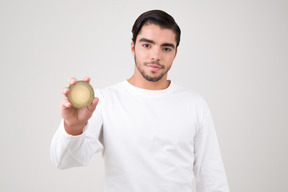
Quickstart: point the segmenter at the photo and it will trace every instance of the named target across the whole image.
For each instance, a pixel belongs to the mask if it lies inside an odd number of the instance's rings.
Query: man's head
[[[139,77],[141,82],[142,77],[148,81],[153,82],[167,82],[167,74],[175,58],[180,39],[180,29],[172,17],[166,13],[162,11],[158,10],[153,10],[144,13],[138,17],[132,29],[133,35],[131,46],[131,51],[134,57],[135,63],[136,68],[135,69],[134,77]]]
[[[133,35],[132,40],[134,43],[135,44],[136,43],[136,39],[138,35],[138,34],[143,26],[143,25],[152,24],[158,25],[160,27],[164,29],[168,29],[172,30],[175,34],[176,45],[178,46],[180,42],[181,31],[179,27],[172,16],[163,11],[159,10],[153,10],[145,12],[138,17],[134,24],[132,28],[132,31]]]

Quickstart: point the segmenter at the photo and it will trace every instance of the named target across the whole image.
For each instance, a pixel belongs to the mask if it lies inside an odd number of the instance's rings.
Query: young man
[[[105,162],[106,174],[105,192],[191,192],[194,175],[196,178],[197,192],[228,192],[229,190],[225,172],[222,161],[218,143],[210,112],[205,101],[198,95],[180,87],[167,79],[167,74],[177,53],[177,48],[180,41],[180,29],[172,17],[163,11],[153,10],[144,13],[136,20],[132,29],[133,37],[131,45],[131,50],[135,60],[135,70],[133,76],[129,79],[101,90],[95,90],[95,97],[91,105],[86,108],[80,109],[73,108],[67,98],[68,88],[63,89],[64,98],[61,105],[61,112],[63,119],[59,128],[53,138],[51,146],[51,160],[60,168],[67,168],[77,166],[87,165],[91,157],[97,152],[102,151]],[[77,80],[71,77],[68,84],[75,84]],[[89,78],[83,79],[89,82]]]

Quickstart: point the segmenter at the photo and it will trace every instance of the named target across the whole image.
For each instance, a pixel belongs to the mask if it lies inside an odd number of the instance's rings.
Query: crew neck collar
[[[125,86],[128,90],[133,92],[134,93],[144,95],[162,95],[170,92],[174,89],[175,85],[170,79],[169,82],[170,80],[170,85],[165,89],[157,90],[153,90],[141,88],[135,86],[128,82],[128,80],[124,80],[123,82]]]

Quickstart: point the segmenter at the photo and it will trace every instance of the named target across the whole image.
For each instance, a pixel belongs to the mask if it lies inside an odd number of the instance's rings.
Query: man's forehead
[[[164,43],[162,42],[168,43],[172,43],[176,45],[176,36],[175,32],[171,29],[164,28],[159,26],[160,25],[152,24],[144,24],[138,34],[136,42],[143,38],[151,40],[155,42],[159,42]]]

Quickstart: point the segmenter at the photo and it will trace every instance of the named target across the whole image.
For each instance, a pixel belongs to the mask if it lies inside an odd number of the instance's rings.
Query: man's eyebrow
[[[174,49],[175,48],[174,44],[170,43],[164,43],[160,46],[169,47],[170,47]]]
[[[143,38],[138,41],[140,42],[145,42],[153,44],[154,44],[156,43],[152,40],[146,39],[147,38]],[[170,47],[174,49],[175,47],[175,45],[171,43],[164,43],[160,45],[163,47]]]
[[[140,42],[147,42],[153,44],[155,44],[155,42],[151,40],[144,38],[143,38],[138,41]]]

